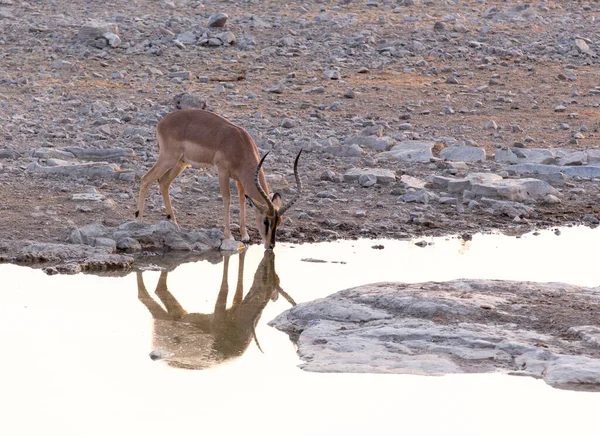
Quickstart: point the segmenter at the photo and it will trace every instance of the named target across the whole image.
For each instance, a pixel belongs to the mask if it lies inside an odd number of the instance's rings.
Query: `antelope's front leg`
[[[242,237],[241,241],[247,244],[250,240],[247,230],[246,225],[246,204],[245,191],[242,184],[238,181],[236,181],[237,188],[239,197],[240,217],[240,232]]]
[[[234,239],[231,233],[230,228],[230,196],[229,175],[224,171],[219,171],[218,178],[219,186],[221,194],[223,199],[224,211],[224,238],[233,240]]]

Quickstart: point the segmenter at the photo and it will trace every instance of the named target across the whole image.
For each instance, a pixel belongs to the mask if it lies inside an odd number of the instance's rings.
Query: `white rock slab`
[[[553,387],[600,390],[600,344],[588,338],[599,336],[600,314],[583,314],[576,307],[594,307],[600,303],[600,289],[585,288],[559,283],[541,283],[483,280],[455,280],[450,282],[402,283],[377,283],[344,290],[326,298],[300,304],[278,316],[268,324],[288,333],[298,346],[298,354],[304,362],[301,367],[308,371],[333,372],[401,373],[435,375],[452,373],[497,372],[526,375],[542,378]],[[566,338],[562,332],[574,328],[589,334]],[[584,317],[590,324],[580,325]]]
[[[432,141],[406,140],[393,147],[389,152],[383,152],[378,156],[385,157],[399,161],[410,162],[429,162],[433,158],[432,149],[436,144]]]

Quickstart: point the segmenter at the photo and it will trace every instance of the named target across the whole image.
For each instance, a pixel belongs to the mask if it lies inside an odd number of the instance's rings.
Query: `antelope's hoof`
[[[246,244],[250,242],[250,237],[247,235],[246,235],[242,237],[241,242],[245,243]]]

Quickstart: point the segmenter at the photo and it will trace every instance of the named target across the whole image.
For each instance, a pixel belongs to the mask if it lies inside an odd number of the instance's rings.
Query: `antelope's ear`
[[[279,209],[282,205],[282,199],[281,195],[277,192],[272,195],[271,200],[276,209]]]
[[[249,206],[249,207],[253,208],[255,206],[254,203],[251,198],[247,195],[245,195],[246,202]]]

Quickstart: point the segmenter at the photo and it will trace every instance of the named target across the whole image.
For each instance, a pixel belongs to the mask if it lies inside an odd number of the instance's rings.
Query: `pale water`
[[[47,276],[40,270],[0,264],[0,435],[157,435],[161,434],[354,435],[386,434],[430,435],[597,435],[600,393],[567,391],[551,388],[540,380],[496,374],[456,375],[437,377],[391,375],[306,373],[296,367],[300,362],[288,337],[265,324],[291,305],[283,294],[265,306],[255,332],[263,352],[250,340],[243,355],[225,360],[211,359],[203,370],[181,369],[164,360],[151,361],[149,354],[169,334],[151,314],[149,299],[140,299],[137,273],[120,278],[89,276]],[[600,231],[586,228],[563,228],[559,237],[550,230],[517,238],[500,235],[474,235],[472,242],[454,238],[424,238],[433,244],[422,248],[409,241],[351,241],[293,246],[282,244],[275,249],[275,266],[282,290],[296,302],[309,301],[352,286],[381,281],[415,282],[473,278],[564,282],[583,286],[600,286],[600,270],[595,252],[600,244]],[[221,288],[225,262],[200,261],[181,265],[166,275],[168,293],[154,294],[161,272],[147,270],[140,275],[157,311],[179,306],[188,312],[212,313]],[[260,246],[251,246],[244,258],[244,294],[250,290],[264,253]],[[234,301],[240,256],[236,254],[228,259],[228,306]],[[370,248],[381,243],[383,250]]]

